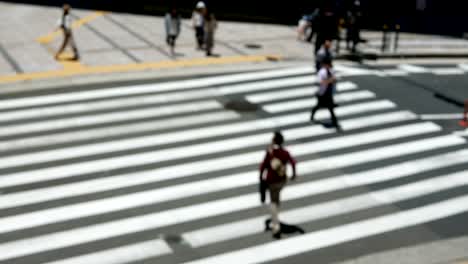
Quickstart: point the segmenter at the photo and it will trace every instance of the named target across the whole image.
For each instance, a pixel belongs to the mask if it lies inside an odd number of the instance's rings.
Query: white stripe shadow
[[[0,260],[5,260],[81,244],[103,239],[139,232],[201,219],[252,208],[258,206],[258,193],[251,194],[195,205],[173,209],[166,211],[109,222],[25,239],[0,244]],[[307,169],[311,171],[319,171],[344,167],[374,161],[381,159],[450,146],[465,144],[465,140],[451,136],[445,136],[417,141],[357,153],[353,153],[301,163],[300,170]],[[257,173],[251,177],[258,177]]]
[[[0,141],[0,151],[4,152],[7,151],[18,150],[28,148],[34,148],[59,144],[90,140],[104,139],[115,136],[120,136],[135,133],[154,132],[166,129],[171,129],[196,125],[212,124],[217,122],[228,121],[238,119],[240,115],[231,111],[219,110],[213,113],[197,114],[174,118],[159,119],[155,121],[147,121],[130,124],[109,126],[102,128],[85,129],[77,131],[57,133],[52,133],[45,135],[28,137],[24,137],[19,139],[6,140]]]
[[[462,69],[458,68],[433,68],[430,70],[433,74],[438,75],[460,75],[465,73],[466,72]]]
[[[179,142],[183,140],[192,140],[210,136],[225,135],[248,130],[245,128],[259,128],[264,120],[237,124],[237,126],[229,125],[195,131],[184,131],[182,137],[174,133],[133,138],[94,144],[84,145],[53,150],[43,151],[5,157],[0,157],[0,169],[18,166],[22,166],[81,157],[115,152],[147,147],[154,147],[166,144]],[[236,139],[227,140],[201,145],[198,147],[193,146],[189,147],[176,148],[168,152],[173,153],[160,156],[165,160],[189,157],[195,153],[198,155],[208,154],[202,150],[223,151],[232,150],[235,148],[249,147],[264,141],[270,135],[264,134],[249,136]],[[276,122],[270,122],[268,128],[272,128],[276,126]],[[236,131],[229,131],[229,127],[239,129]],[[332,133],[327,128],[321,131]],[[310,131],[304,131],[304,134],[310,134]],[[154,162],[163,161],[155,158]],[[174,156],[174,152],[181,156]],[[291,137],[290,140],[297,139]]]
[[[90,102],[83,102],[54,106],[48,106],[37,108],[32,108],[21,110],[17,110],[3,113],[0,117],[0,122],[16,121],[25,119],[42,118],[66,115],[69,114],[82,114],[91,113],[96,111],[109,110],[117,110],[120,108],[145,105],[152,105],[157,108],[157,104],[181,102],[196,99],[212,97],[217,92],[213,88],[200,91],[190,91],[183,93],[160,94],[156,95],[148,95],[126,98],[108,99],[104,101]]]
[[[223,95],[227,95],[239,93],[247,93],[257,91],[261,91],[284,87],[297,86],[304,85],[308,85],[312,86],[313,84],[317,82],[317,78],[314,74],[313,76],[297,77],[295,78],[265,81],[242,84],[227,86],[223,86],[218,89],[218,93]]]
[[[428,73],[430,72],[429,69],[423,67],[407,64],[402,64],[397,66],[398,68],[405,71],[409,73]]]
[[[263,103],[271,101],[301,97],[313,97],[318,90],[317,85],[312,87],[307,87],[294,89],[290,89],[282,91],[278,91],[248,95],[246,97],[247,100],[253,103]],[[342,92],[357,89],[357,85],[351,82],[343,82],[337,84],[337,91]]]
[[[152,164],[159,158],[161,162],[167,158],[164,156],[158,156],[155,154],[160,154],[160,151],[152,151],[148,152],[135,154],[124,156],[91,161],[59,166],[49,168],[39,169],[32,171],[20,172],[11,174],[7,174],[0,176],[0,188],[13,187],[11,186],[34,183],[50,180],[69,178],[88,173],[102,172],[102,171],[125,168],[132,166]],[[368,106],[359,105],[353,109],[361,111],[365,109],[369,110]],[[374,105],[369,105],[372,107],[380,105],[376,104]],[[184,155],[185,153],[176,154],[174,155]],[[348,111],[347,114],[353,113],[352,111]],[[317,118],[323,118],[324,114]],[[341,108],[343,112],[347,109]],[[305,119],[307,120],[307,115],[305,115]],[[195,153],[198,155],[201,153]],[[241,157],[239,160],[243,160]]]
[[[111,177],[111,178],[92,180],[84,182],[67,184],[59,186],[55,186],[16,193],[3,195],[0,200],[0,209],[11,208],[24,205],[49,201],[53,200],[111,190],[113,189],[129,187],[141,184],[142,179],[145,183],[149,183],[155,177],[149,177],[147,180],[142,177],[135,178],[121,177]],[[240,176],[233,177],[225,177],[218,179],[205,181],[198,183],[181,186],[176,188],[172,187],[154,192],[149,192],[154,198],[147,200],[153,202],[157,201],[162,202],[182,198],[207,192],[211,192],[219,190],[223,188],[232,188],[245,186],[252,183]],[[365,127],[412,120],[416,117],[408,112],[401,111],[392,113],[348,120],[342,122],[343,127],[348,131]],[[324,132],[320,127],[315,127],[315,131],[308,136]],[[238,177],[244,179],[240,181],[234,180]],[[146,201],[146,199],[136,199],[142,201]],[[287,139],[290,135],[286,132]],[[162,193],[159,196],[155,193]]]
[[[460,120],[464,118],[464,115],[460,113],[458,114],[428,114],[420,115],[420,118],[423,120],[456,120],[456,119]]]
[[[118,110],[121,108],[142,105],[154,105],[155,107],[159,104],[181,102],[189,100],[211,98],[218,96],[240,92],[275,89],[275,88],[299,85],[311,85],[316,81],[316,77],[311,76],[305,77],[295,77],[282,79],[257,82],[225,86],[219,89],[211,88],[192,91],[176,92],[163,94],[149,95],[145,95],[136,97],[108,99],[104,101],[90,102],[81,102],[64,105],[52,106],[44,106],[36,108],[17,110],[4,113],[0,116],[0,122],[15,121],[31,118],[51,117],[69,114],[84,114],[102,110]]]
[[[140,119],[152,117],[164,117],[178,114],[191,113],[202,111],[211,110],[222,109],[223,107],[220,103],[213,100],[208,101],[202,101],[195,103],[168,106],[145,109],[133,110],[122,112],[109,113],[86,116],[68,118],[64,118],[56,120],[40,121],[24,124],[4,126],[0,127],[0,137],[11,136],[26,133],[32,133],[43,132],[61,129],[93,125],[116,122],[129,121],[135,119]]]
[[[293,75],[312,74],[315,70],[311,67],[300,67],[298,68],[293,68],[270,71],[252,73],[229,75],[188,80],[155,84],[150,84],[130,86],[120,86],[109,89],[75,92],[62,94],[39,96],[15,99],[5,100],[0,101],[0,110],[13,109],[23,107],[31,107],[41,105],[64,103],[82,100],[88,100],[120,96],[125,96],[159,92],[178,91],[209,86],[226,84],[238,82],[289,76]]]
[[[415,198],[468,184],[468,179],[460,179],[461,175],[468,172],[465,172],[426,180],[393,188],[323,203],[319,205],[314,205],[281,212],[281,220],[293,224],[299,224],[375,207]],[[372,170],[304,184],[289,186],[281,193],[285,201],[298,198],[298,194],[306,193],[310,196],[355,187],[408,177],[412,175],[446,167],[462,164],[468,156],[468,151],[464,150],[403,163]],[[268,216],[265,215],[235,222],[192,231],[181,235],[193,247],[200,247],[260,233],[264,228],[264,221]]]
[[[309,98],[305,99],[301,99],[288,101],[286,102],[276,103],[265,105],[262,108],[266,111],[271,113],[275,113],[288,111],[314,107],[317,102],[317,98]],[[369,91],[359,91],[357,92],[351,92],[339,94],[335,95],[334,98],[335,102],[339,103],[343,103],[351,101],[375,98],[376,96],[375,94]]]
[[[106,199],[74,205],[66,206],[13,216],[0,219],[0,233],[4,233],[44,225],[70,220],[93,215],[117,211],[145,205],[153,204],[171,199],[179,199],[181,192],[174,188],[170,187],[167,189],[159,190],[155,190]],[[414,125],[398,127],[398,128],[345,137],[335,140],[328,140],[304,145],[315,151],[309,152],[306,154],[337,149],[364,144],[390,138],[391,139],[411,135],[415,135],[417,130],[421,130],[424,133],[432,132],[438,128],[429,123],[425,127],[422,125]],[[160,195],[169,189],[175,192],[166,197]],[[246,184],[234,179],[231,188],[233,188],[240,184]],[[226,183],[221,179],[215,179],[212,183]],[[209,192],[213,187],[208,187],[207,189],[199,190],[198,195],[201,191]],[[193,192],[198,190],[194,190],[182,194],[185,196]],[[185,191],[184,185],[181,189]]]
[[[406,76],[410,74],[406,71],[401,69],[385,69],[387,70],[382,70],[382,72],[384,75],[385,76]]]
[[[171,249],[167,243],[160,239],[153,240],[137,243],[116,248],[96,252],[51,262],[47,262],[47,264],[87,264],[94,263],[117,264],[121,264],[130,263],[135,261],[139,261],[164,255],[173,253]]]
[[[459,197],[432,204],[379,217],[373,218],[323,230],[284,240],[269,243],[233,252],[222,254],[185,263],[186,264],[213,264],[218,263],[222,264],[239,263],[266,263],[266,262],[332,246],[385,233],[423,224],[454,216],[468,211],[468,196],[461,196]]]

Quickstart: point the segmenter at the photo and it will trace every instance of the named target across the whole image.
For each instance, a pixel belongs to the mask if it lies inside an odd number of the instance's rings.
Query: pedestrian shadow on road
[[[276,234],[273,238],[280,239],[282,235],[302,234],[305,234],[305,230],[299,226],[287,224],[283,222],[280,222],[280,229],[279,234]],[[271,218],[269,218],[265,220],[265,232],[271,231],[272,230],[270,224],[271,222]]]

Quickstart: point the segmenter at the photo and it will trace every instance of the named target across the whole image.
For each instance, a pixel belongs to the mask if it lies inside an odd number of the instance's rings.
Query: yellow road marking
[[[108,12],[100,11],[96,11],[91,14],[73,22],[71,27],[72,29],[76,29],[102,16]],[[36,39],[36,41],[42,44],[47,44],[51,42],[57,37],[61,35],[61,31],[58,29],[46,35],[40,37]]]
[[[119,72],[140,71],[152,69],[172,68],[198,66],[217,65],[250,62],[262,62],[281,59],[281,57],[276,55],[268,56],[256,56],[236,56],[216,58],[205,58],[186,60],[170,61],[152,62],[132,64],[99,66],[86,66],[74,61],[60,61],[64,67],[62,70],[49,71],[45,72],[30,73],[18,74],[14,75],[0,76],[0,83],[9,83],[30,80],[51,78],[90,74],[98,74]]]

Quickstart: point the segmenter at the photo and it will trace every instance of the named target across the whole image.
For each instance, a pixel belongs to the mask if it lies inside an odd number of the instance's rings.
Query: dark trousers
[[[325,108],[329,110],[331,117],[332,122],[334,126],[338,126],[338,121],[334,112],[334,110],[335,104],[331,95],[327,96],[322,97],[318,96],[318,101],[317,105],[313,108],[312,107],[311,116],[311,120],[313,120],[315,115],[316,111],[322,108]]]
[[[74,53],[74,57],[78,57],[78,50],[75,43],[71,30],[69,30],[62,28],[62,29],[64,36],[63,42],[58,52],[57,51],[57,55],[61,53],[65,50],[66,46],[70,44]]]
[[[166,39],[167,44],[172,47],[176,46],[175,45],[175,42],[177,37],[174,35],[168,35]]]
[[[195,31],[197,43],[199,48],[202,48],[204,43],[205,34],[204,33],[204,28],[202,27],[195,27]]]

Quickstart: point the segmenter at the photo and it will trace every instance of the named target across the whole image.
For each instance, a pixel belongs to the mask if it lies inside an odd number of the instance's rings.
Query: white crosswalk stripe
[[[466,189],[468,172],[466,138],[443,132],[441,127],[410,112],[347,80],[346,76],[377,74],[384,76],[399,76],[418,73],[457,74],[451,69],[431,69],[404,64],[395,69],[380,71],[341,66],[336,67],[343,80],[338,83],[336,99],[339,105],[336,110],[343,132],[310,121],[310,108],[315,104],[316,78],[312,67],[299,67],[153,84],[31,95],[2,99],[0,121],[3,125],[0,132],[0,200],[0,263],[44,263],[55,264],[108,263],[117,264],[146,262],[157,263],[256,263],[273,261],[446,218],[468,212],[467,197],[451,190]],[[262,210],[258,192],[258,165],[264,156],[274,130],[281,130],[286,139],[286,147],[297,159],[298,182],[289,185],[282,192],[283,208],[279,218],[289,223],[316,227],[318,220],[335,219],[313,232],[279,241],[265,241],[264,220],[269,217]],[[240,97],[260,106],[262,110],[248,114],[225,110],[223,102]],[[393,204],[411,202],[411,208],[395,213]],[[315,117],[323,122],[330,117],[328,112],[320,110]],[[394,209],[387,214],[376,213],[387,207]],[[346,215],[360,215],[359,220],[349,220]],[[193,253],[180,252],[181,247],[189,248]],[[440,193],[451,193],[441,199]]]

